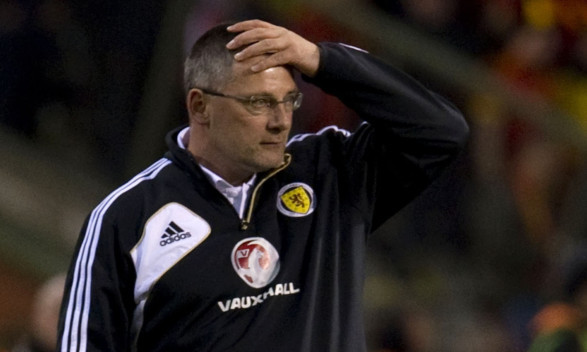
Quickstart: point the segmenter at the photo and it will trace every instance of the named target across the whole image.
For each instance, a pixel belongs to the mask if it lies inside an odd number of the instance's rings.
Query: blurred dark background
[[[205,30],[220,21],[259,18],[285,26],[314,41],[338,41],[361,47],[386,59],[452,100],[465,114],[472,128],[470,144],[458,161],[434,185],[372,236],[365,298],[369,345],[372,351],[526,351],[539,332],[569,316],[558,310],[546,317],[539,314],[556,302],[572,303],[583,315],[587,309],[576,302],[587,268],[587,48],[587,3],[583,0],[359,0],[289,1],[19,0],[0,0],[0,351],[10,349],[31,333],[32,312],[42,283],[66,270],[85,215],[113,188],[160,157],[165,150],[164,135],[170,128],[186,122],[181,81],[183,58],[192,42]],[[304,105],[297,113],[293,133],[312,131],[333,123],[352,130],[359,120],[339,102],[299,80],[305,95]]]

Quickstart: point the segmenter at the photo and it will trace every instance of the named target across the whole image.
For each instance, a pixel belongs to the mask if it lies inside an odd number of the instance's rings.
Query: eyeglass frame
[[[272,96],[254,95],[248,97],[229,95],[212,90],[203,88],[195,88],[201,90],[203,93],[214,96],[233,99],[242,103],[249,112],[254,115],[260,115],[264,112],[255,109],[269,109],[273,110],[279,104],[283,103],[287,110],[287,103],[291,103],[291,110],[292,112],[296,110],[302,105],[303,93],[299,92],[291,93],[292,99],[286,99],[279,101]],[[253,103],[259,100],[267,100],[267,103],[263,107],[255,108]]]

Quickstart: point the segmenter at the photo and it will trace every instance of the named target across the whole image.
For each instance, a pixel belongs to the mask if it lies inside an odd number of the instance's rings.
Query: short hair
[[[226,22],[213,27],[203,34],[193,45],[189,54],[184,63],[184,88],[186,92],[193,88],[205,88],[218,90],[232,78],[232,68],[234,60],[233,55],[236,50],[228,50],[225,45],[239,33],[228,32],[226,28],[234,23]]]

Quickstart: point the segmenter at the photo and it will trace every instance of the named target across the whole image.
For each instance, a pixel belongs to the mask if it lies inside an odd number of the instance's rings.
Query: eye
[[[273,101],[274,100],[268,97],[251,97],[250,102],[251,107],[258,109],[272,106]]]
[[[284,100],[285,102],[293,108],[293,110],[295,110],[301,106],[302,97],[302,93],[297,93],[287,96]]]

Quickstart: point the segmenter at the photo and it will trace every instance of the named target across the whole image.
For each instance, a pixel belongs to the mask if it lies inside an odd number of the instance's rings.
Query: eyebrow
[[[272,93],[264,92],[260,92],[262,93],[251,94],[245,95],[247,96],[264,97],[268,97],[272,98],[277,99]],[[286,96],[297,94],[301,92],[300,90],[296,88],[297,89],[293,89],[287,92],[285,95]]]

